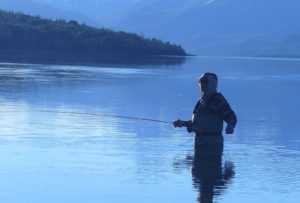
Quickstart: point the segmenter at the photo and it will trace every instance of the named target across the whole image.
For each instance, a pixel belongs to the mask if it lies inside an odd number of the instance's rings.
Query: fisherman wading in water
[[[221,195],[226,186],[234,176],[234,167],[232,162],[226,162],[222,170],[223,137],[222,133],[223,129],[223,121],[227,122],[226,134],[233,134],[237,119],[235,114],[222,94],[217,91],[218,77],[213,73],[206,73],[198,79],[199,86],[202,96],[197,103],[194,109],[192,120],[187,121],[179,120],[174,121],[173,123],[175,127],[187,127],[187,132],[194,132],[195,136],[194,145],[194,154],[192,164],[192,168],[193,186],[199,190],[199,196],[196,200],[200,203],[213,203],[213,196]]]
[[[187,121],[179,120],[179,119],[173,122],[175,127],[187,127],[187,132],[195,132],[195,150],[197,146],[215,144],[219,145],[219,144],[223,145],[223,138],[222,134],[223,128],[223,121],[227,122],[226,134],[233,134],[235,126],[237,122],[236,116],[234,112],[224,97],[221,93],[217,92],[218,79],[216,74],[207,72],[198,79],[199,86],[202,96],[197,103],[194,109],[193,114],[192,120]]]

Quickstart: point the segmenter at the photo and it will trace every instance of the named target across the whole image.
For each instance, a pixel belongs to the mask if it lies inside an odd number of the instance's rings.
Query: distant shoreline
[[[286,57],[270,56],[220,56],[198,55],[179,56],[157,55],[136,55],[114,54],[100,54],[78,53],[77,54],[71,53],[63,53],[41,52],[37,53],[33,52],[26,52],[20,51],[16,52],[12,51],[4,51],[0,50],[0,64],[13,64],[36,65],[64,65],[87,66],[104,66],[127,65],[154,66],[172,66],[181,65],[185,63],[187,59],[197,58],[212,59],[229,59],[252,60],[294,61],[300,61],[300,57],[292,57],[284,56]]]
[[[76,61],[79,59],[84,61],[101,62],[106,63],[112,61],[109,56],[113,55],[117,60],[126,61],[129,56],[149,56],[157,55],[162,56],[166,55],[179,56],[186,56],[187,54],[183,48],[179,45],[173,44],[154,38],[146,38],[138,34],[119,31],[117,32],[109,29],[92,27],[84,24],[80,24],[74,20],[67,21],[65,20],[55,20],[45,19],[35,16],[26,15],[21,13],[8,12],[0,10],[0,45],[1,57],[10,60],[28,60],[26,61],[39,60],[49,62],[57,60],[61,63],[63,62]]]
[[[285,60],[296,61],[300,61],[300,56],[213,56],[201,55],[197,55],[194,57],[207,58],[225,59],[236,59],[253,60]]]
[[[186,60],[186,56],[150,55],[126,54],[110,54],[88,53],[83,52],[81,53],[76,53],[56,52],[48,51],[50,52],[16,51],[6,51],[0,50],[0,61],[4,63],[36,64],[59,65],[82,65],[91,66],[124,65],[141,65],[162,66],[179,65],[183,64]]]

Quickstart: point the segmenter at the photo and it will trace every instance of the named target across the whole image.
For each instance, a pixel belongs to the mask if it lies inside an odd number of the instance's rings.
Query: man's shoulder
[[[214,100],[214,102],[218,104],[222,104],[227,103],[227,101],[223,95],[221,95],[223,94],[219,92],[217,93],[216,94]]]
[[[215,99],[222,100],[226,100],[222,93],[218,92],[217,92],[215,96]]]
[[[200,108],[201,104],[202,102],[203,104],[203,100],[201,96],[197,101],[195,105],[194,109],[193,113],[194,111],[194,115],[196,113],[198,108]]]
[[[197,102],[196,103],[196,104],[201,103],[202,100],[203,102],[203,98],[202,97],[198,98]]]

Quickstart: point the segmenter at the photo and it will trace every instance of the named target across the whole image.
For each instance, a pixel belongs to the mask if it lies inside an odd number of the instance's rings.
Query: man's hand
[[[193,128],[191,127],[187,127],[187,131],[188,133],[192,133],[193,132]]]
[[[174,127],[183,127],[185,125],[186,121],[184,121],[177,119],[177,120],[173,122]]]
[[[226,134],[233,134],[234,132],[234,127],[231,125],[227,125],[226,130]]]

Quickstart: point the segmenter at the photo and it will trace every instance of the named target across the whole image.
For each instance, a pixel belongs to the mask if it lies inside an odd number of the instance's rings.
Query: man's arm
[[[181,120],[177,119],[179,120],[177,120],[173,122],[174,127],[187,127],[187,131],[190,133],[193,132],[192,120],[185,121]]]
[[[227,104],[223,113],[223,117],[225,121],[227,124],[226,130],[226,134],[233,134],[234,130],[235,127],[237,122],[237,118],[234,112],[231,108],[229,104],[227,102]]]
[[[192,120],[190,120],[186,121],[177,119],[177,120],[173,122],[174,127],[187,127],[187,131],[190,133],[193,132],[193,124]],[[199,99],[195,106],[193,112],[193,118],[195,114],[197,109],[198,109],[199,103],[200,105],[200,101]]]
[[[192,121],[190,120],[186,121],[177,119],[177,120],[173,122],[174,127],[192,127]]]
[[[234,130],[235,127],[237,122],[237,118],[234,112],[227,101],[222,95],[217,95],[219,96],[218,98],[220,106],[219,111],[222,117],[227,124],[226,130],[226,134],[233,134]]]

